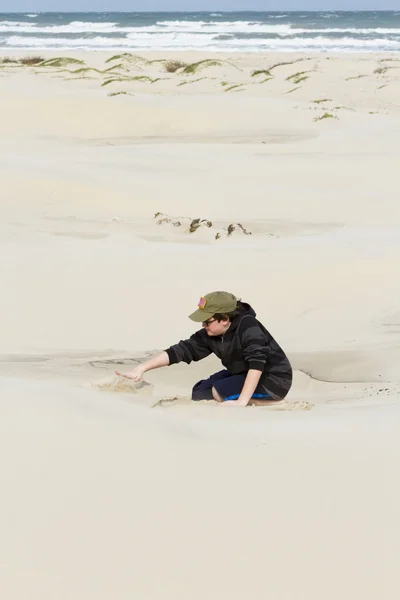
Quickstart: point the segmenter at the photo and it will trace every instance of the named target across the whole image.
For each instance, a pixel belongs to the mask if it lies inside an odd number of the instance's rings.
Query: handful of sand
[[[141,381],[137,383],[132,380],[116,375],[99,381],[90,383],[89,386],[103,391],[147,395],[152,395],[153,387],[152,385],[145,381]]]

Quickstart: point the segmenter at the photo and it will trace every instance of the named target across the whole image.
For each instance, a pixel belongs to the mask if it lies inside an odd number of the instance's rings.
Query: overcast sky
[[[187,11],[238,10],[274,10],[278,11],[289,10],[400,10],[400,0],[144,0],[140,1],[136,0],[0,0],[0,12],[67,11],[65,12],[84,11],[142,11],[163,10],[168,11],[177,10]]]

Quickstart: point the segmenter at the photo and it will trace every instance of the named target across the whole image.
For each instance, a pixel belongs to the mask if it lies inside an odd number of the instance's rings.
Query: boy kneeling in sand
[[[202,324],[202,329],[193,334],[188,340],[184,340],[137,366],[131,372],[116,374],[139,382],[146,371],[183,362],[189,363],[203,359],[213,353],[220,359],[225,369],[204,380],[199,381],[192,389],[192,400],[213,400],[233,406],[264,405],[285,398],[292,386],[292,369],[289,361],[284,352],[264,326],[256,318],[256,314],[250,305],[237,299],[232,293],[216,291],[201,298],[196,311],[188,317],[192,320]]]

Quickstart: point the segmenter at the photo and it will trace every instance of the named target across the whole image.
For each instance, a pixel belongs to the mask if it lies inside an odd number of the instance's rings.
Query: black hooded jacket
[[[256,318],[256,313],[248,303],[242,303],[243,313],[234,318],[227,332],[222,336],[209,336],[204,329],[199,330],[188,339],[181,341],[166,350],[169,357],[170,365],[182,362],[190,363],[194,361],[198,361],[213,353],[219,358],[224,366],[232,375],[245,374],[251,369],[262,371],[260,383],[274,398],[284,398],[290,389],[292,382],[292,369],[288,358],[273,337],[267,330]]]

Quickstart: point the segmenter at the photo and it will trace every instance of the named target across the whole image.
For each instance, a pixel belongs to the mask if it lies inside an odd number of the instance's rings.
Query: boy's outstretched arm
[[[135,367],[130,371],[126,373],[122,373],[118,371],[114,371],[118,375],[130,379],[138,383],[142,378],[145,372],[166,366],[170,363],[168,353],[164,351],[155,356],[140,364]]]

